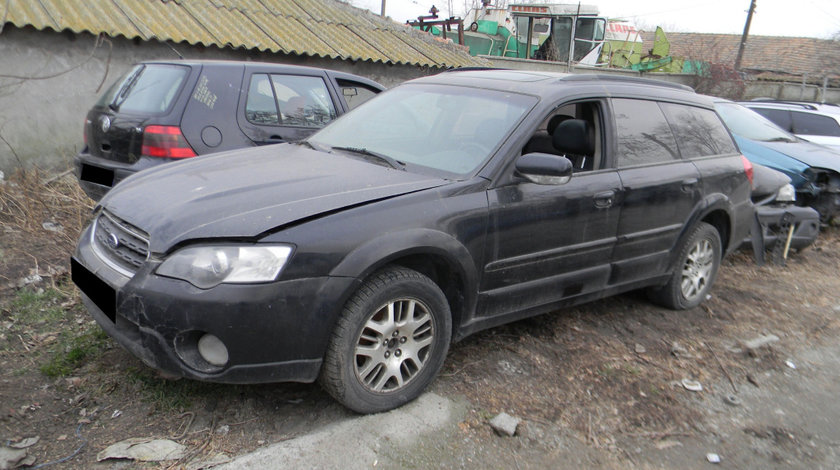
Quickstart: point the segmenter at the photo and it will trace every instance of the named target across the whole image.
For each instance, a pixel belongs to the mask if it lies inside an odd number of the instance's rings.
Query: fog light
[[[205,334],[198,340],[198,351],[202,358],[208,363],[215,366],[223,366],[228,363],[229,357],[228,350],[219,338],[211,334]]]

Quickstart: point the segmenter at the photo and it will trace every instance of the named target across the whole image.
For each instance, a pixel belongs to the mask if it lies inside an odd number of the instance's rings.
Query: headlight
[[[164,261],[157,270],[158,275],[185,280],[202,289],[207,289],[222,283],[250,283],[269,282],[275,280],[286,263],[293,249],[286,245],[256,246],[247,246],[201,246],[184,248],[176,252]]]
[[[792,184],[787,184],[779,189],[776,196],[775,201],[780,202],[794,202],[796,199],[795,193],[795,189]]]

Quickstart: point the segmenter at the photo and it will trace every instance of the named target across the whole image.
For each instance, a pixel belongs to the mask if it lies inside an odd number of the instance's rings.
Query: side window
[[[707,156],[733,153],[737,151],[732,139],[719,118],[714,111],[690,106],[668,103],[661,103],[660,105],[676,137],[679,150],[683,158],[694,158]]]
[[[319,77],[284,75],[277,75],[272,74],[271,78],[281,117],[281,125],[311,128],[319,128],[324,126],[336,117],[336,111],[323,79]]]
[[[673,161],[680,159],[675,140],[669,125],[657,103],[653,101],[630,99],[616,99],[612,100],[617,136],[617,163],[619,168],[653,163]]]
[[[363,84],[347,80],[337,79],[336,81],[343,96],[350,110],[354,109],[374,96],[378,94],[379,90],[369,88]]]
[[[251,78],[245,112],[247,121],[261,125],[279,125],[277,105],[272,89],[272,87],[267,74],[254,74]]]
[[[522,154],[531,153],[544,153],[562,155],[569,159],[574,166],[575,172],[587,171],[601,169],[603,161],[602,140],[603,133],[601,103],[597,101],[590,102],[579,102],[566,104],[554,109],[551,114],[544,119],[522,149]],[[567,134],[564,138],[562,123],[569,120],[584,121],[575,125],[583,125],[585,129],[585,141],[570,141]],[[577,151],[571,152],[565,150],[564,146],[576,147]]]
[[[786,131],[792,132],[792,125],[790,112],[787,110],[759,108],[749,108],[758,113],[774,123]]]
[[[793,132],[797,134],[832,136],[840,136],[840,124],[834,119],[826,116],[792,111],[793,123]]]

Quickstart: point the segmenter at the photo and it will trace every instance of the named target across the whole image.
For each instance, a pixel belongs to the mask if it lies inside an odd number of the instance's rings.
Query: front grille
[[[128,276],[132,276],[142,265],[147,260],[149,249],[149,237],[146,233],[106,211],[102,211],[95,221],[93,233],[93,244],[96,252],[105,262],[117,270]]]

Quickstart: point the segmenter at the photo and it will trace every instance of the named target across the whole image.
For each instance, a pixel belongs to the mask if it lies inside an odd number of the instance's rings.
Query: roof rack
[[[779,100],[767,98],[756,98],[749,101],[752,102],[759,102],[771,104],[775,103],[794,106],[798,106],[804,109],[811,110],[819,110],[818,106],[827,106],[840,107],[836,104],[826,102],[824,103],[808,101],[797,101]]]
[[[694,93],[694,89],[686,85],[660,80],[637,77],[601,74],[574,74],[560,79],[566,81],[589,81],[594,80],[614,82],[621,82],[638,84],[652,86],[657,86],[687,91]]]

